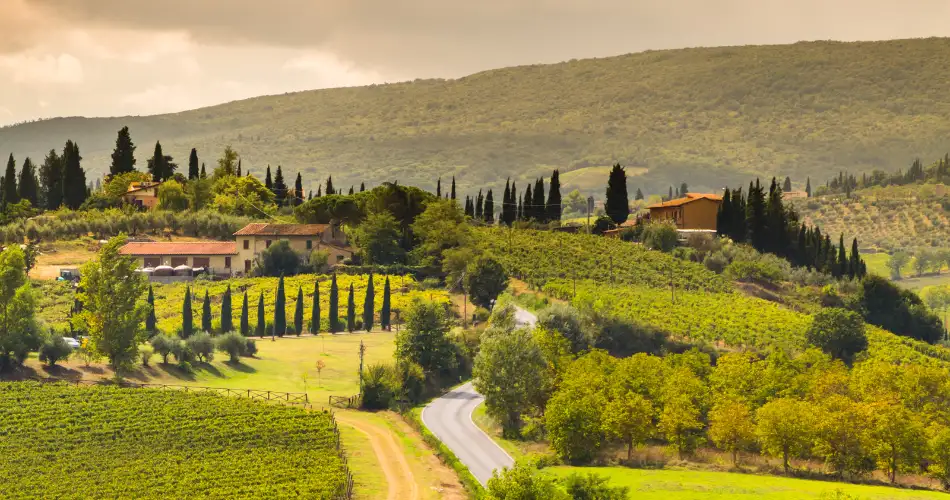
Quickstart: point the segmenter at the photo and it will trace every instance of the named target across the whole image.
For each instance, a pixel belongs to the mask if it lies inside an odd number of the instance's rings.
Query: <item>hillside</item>
[[[184,164],[192,146],[211,167],[224,145],[230,143],[242,154],[245,167],[258,172],[268,163],[283,165],[289,172],[303,171],[309,188],[332,172],[338,186],[393,180],[433,188],[437,176],[456,176],[463,192],[482,186],[502,186],[507,175],[523,181],[560,168],[563,172],[620,162],[636,168],[631,186],[658,193],[686,179],[693,189],[715,189],[747,182],[750,176],[791,175],[798,188],[807,177],[824,178],[828,171],[847,170],[857,172],[903,164],[909,156],[934,157],[947,150],[950,80],[941,77],[950,62],[950,38],[858,43],[814,42],[780,46],[756,46],[655,51],[608,58],[492,70],[455,80],[429,80],[354,88],[320,90],[250,99],[181,113],[147,117],[54,119],[0,129],[0,153],[37,159],[69,138],[79,142],[87,169],[103,173],[118,129],[127,124],[138,147],[138,163],[142,169],[156,139],[161,139],[166,151]],[[601,168],[568,178],[565,188],[583,187],[600,196],[604,180],[598,180]]]

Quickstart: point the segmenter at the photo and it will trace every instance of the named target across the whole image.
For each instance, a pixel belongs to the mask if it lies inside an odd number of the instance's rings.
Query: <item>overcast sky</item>
[[[0,124],[53,116],[96,116],[137,115],[179,111],[257,95],[318,88],[398,81],[421,77],[456,77],[491,68],[678,47],[784,43],[815,39],[872,40],[950,35],[950,0],[355,0],[0,0]]]

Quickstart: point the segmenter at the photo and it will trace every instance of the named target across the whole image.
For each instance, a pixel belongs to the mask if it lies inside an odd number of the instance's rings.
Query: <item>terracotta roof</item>
[[[159,182],[131,182],[126,193],[127,194],[149,189],[156,188],[162,183]]]
[[[236,236],[249,235],[278,236],[321,236],[330,226],[327,224],[281,224],[259,223],[251,223],[233,234]]]
[[[676,199],[656,204],[650,205],[647,207],[648,209],[670,207],[680,206],[702,199],[706,199],[716,201],[722,201],[722,196],[713,194],[687,193],[686,197]]]
[[[120,249],[120,254],[141,256],[152,255],[237,255],[236,242],[203,241],[205,242],[129,242]]]

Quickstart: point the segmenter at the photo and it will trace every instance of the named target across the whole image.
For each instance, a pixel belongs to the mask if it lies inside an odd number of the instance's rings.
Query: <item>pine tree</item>
[[[501,207],[500,222],[507,225],[511,224],[510,215],[511,210],[510,207],[510,177],[506,181],[505,188],[503,194],[502,206]]]
[[[643,200],[644,198],[644,196],[640,188],[638,188],[635,195],[635,200]]]
[[[295,189],[294,206],[300,206],[303,202],[303,194],[304,192],[302,182],[302,177],[300,172],[298,172],[296,177],[295,184]]]
[[[2,185],[3,191],[2,193],[4,205],[9,204],[16,204],[19,200],[19,195],[17,189],[16,164],[12,152],[9,157],[5,173],[3,177],[3,181]]]
[[[806,196],[810,198],[812,194],[812,190],[810,182],[810,177],[806,179]]]
[[[263,337],[266,333],[265,310],[265,306],[264,295],[261,291],[259,298],[257,312],[256,336]]]
[[[69,208],[74,210],[79,208],[85,200],[87,196],[86,180],[85,173],[81,166],[81,157],[78,145],[71,141],[67,141],[63,154],[63,202]]]
[[[438,177],[437,180],[436,192],[436,196],[437,198],[441,198],[441,177]]]
[[[525,216],[523,204],[522,196],[520,193],[518,196],[518,202],[516,216],[516,220],[525,220]]]
[[[731,210],[733,209],[732,204],[731,191],[727,188],[724,193],[723,198],[718,210],[716,219],[717,233],[720,236],[727,236],[731,231],[731,224],[733,217]]]
[[[849,268],[849,261],[846,252],[846,248],[844,243],[843,234],[840,234],[839,239],[837,262],[837,277],[842,277],[848,275],[852,272]]]
[[[311,312],[310,333],[316,335],[319,333],[321,325],[320,322],[320,308],[319,289],[318,282],[315,281],[313,293],[312,297]]]
[[[391,303],[390,292],[391,294],[389,276],[387,276],[385,280],[382,305],[380,312],[380,327],[388,331],[390,330],[391,314]]]
[[[250,334],[249,319],[249,312],[248,295],[246,289],[243,295],[241,315],[240,324],[240,332],[243,336],[247,336]]]
[[[304,313],[304,309],[303,304],[304,296],[302,291],[302,287],[298,286],[298,291],[296,304],[295,308],[294,319],[294,328],[295,332],[298,336],[302,334],[303,330]]]
[[[532,192],[533,196],[532,204],[533,206],[533,217],[539,222],[546,222],[547,218],[543,178],[538,178],[535,183],[535,187]]]
[[[274,184],[272,179],[270,165],[267,165],[265,177],[265,186],[269,191],[274,192]]]
[[[452,200],[456,200],[456,187],[455,178],[453,175],[452,180],[451,188],[451,192],[450,196]]]
[[[150,284],[148,289],[147,302],[149,309],[145,322],[145,330],[151,335],[156,333],[156,327],[157,321],[155,313],[154,293],[151,284]]]
[[[36,173],[35,167],[31,159],[28,156],[24,161],[19,175],[18,190],[18,197],[22,200],[28,200],[33,208],[40,208],[39,197],[39,182]]]
[[[782,188],[784,192],[790,192],[792,189],[792,184],[791,180],[789,176],[786,176]]]
[[[119,130],[117,134],[116,145],[111,156],[112,160],[109,171],[112,176],[134,171],[136,162],[134,155],[135,147],[130,137],[129,128],[126,126]]]
[[[192,148],[189,158],[189,170],[188,179],[191,180],[197,179],[200,177],[199,162],[198,156],[196,148]]]
[[[523,219],[528,220],[532,219],[534,215],[533,204],[532,188],[530,182],[526,188],[525,193],[523,197],[522,208]]]
[[[276,293],[275,302],[274,320],[273,322],[274,334],[283,337],[287,329],[286,318],[286,301],[283,276],[281,276],[278,281],[278,285]]]
[[[483,195],[481,189],[480,189],[477,196],[475,200],[474,211],[474,218],[477,220],[483,220],[483,200],[484,202]]]
[[[282,172],[282,167],[278,165],[273,181],[273,191],[275,195],[275,201],[278,207],[281,207],[288,203],[288,190]]]
[[[161,182],[169,178],[172,174],[168,164],[171,157],[164,155],[160,142],[156,142],[156,143],[153,155],[148,161],[147,167],[148,171],[152,176],[152,180],[156,182]]]
[[[679,195],[680,197],[684,197],[689,193],[688,186],[686,182],[682,182],[679,189]]]
[[[206,290],[202,306],[201,328],[203,332],[212,333],[212,323],[211,306],[209,294],[207,290]]]
[[[242,177],[242,159],[239,158],[238,161],[236,175],[238,177]]]
[[[629,216],[630,211],[629,206],[629,199],[627,189],[625,168],[618,163],[612,169],[609,175],[606,192],[605,211],[615,224],[621,224],[626,221]]]
[[[862,267],[862,261],[859,254],[858,243],[856,238],[854,238],[852,244],[848,270],[850,278],[862,278],[864,275]]]
[[[328,315],[329,313],[329,330],[331,333],[335,333],[339,331],[340,324],[338,315],[339,311],[339,299],[338,295],[339,293],[337,284],[336,275],[334,274],[331,279],[331,284],[328,308],[329,307]]]
[[[494,224],[494,207],[493,194],[491,189],[489,189],[486,196],[484,201],[483,216],[484,221],[490,224]]]
[[[549,193],[547,201],[547,221],[560,221],[561,217],[562,209],[561,205],[562,201],[560,190],[559,174],[559,170],[554,170],[551,176],[550,182]]]
[[[328,176],[328,178],[326,184],[325,194],[328,195],[332,195],[337,194],[334,189],[332,181],[332,176]]]
[[[192,298],[192,294],[189,287],[186,285],[186,291],[184,295],[182,310],[182,323],[181,338],[187,338],[191,336],[193,332],[193,319]]]
[[[365,184],[364,182],[361,182],[360,188],[360,192],[365,192],[366,189]]]
[[[233,331],[233,320],[232,297],[230,284],[228,284],[222,298],[221,309],[221,333],[228,333]]]
[[[347,302],[347,331],[352,333],[355,329],[355,306],[354,287],[352,283],[350,285]]]
[[[368,279],[364,301],[363,318],[363,327],[368,332],[372,331],[375,311],[375,304],[373,275],[371,273]]]
[[[206,163],[202,162],[200,171],[199,178],[203,179],[207,178],[206,167],[205,169],[205,164]]]
[[[55,149],[51,149],[44,160],[43,164],[40,168],[39,175],[41,188],[40,193],[42,206],[49,210],[53,210],[57,209],[62,205],[63,197],[63,188],[62,183],[63,165],[62,160]]]

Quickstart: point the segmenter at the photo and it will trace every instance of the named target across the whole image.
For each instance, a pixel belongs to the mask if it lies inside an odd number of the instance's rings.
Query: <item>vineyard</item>
[[[22,382],[0,384],[0,498],[339,498],[346,484],[346,466],[337,452],[337,434],[330,414],[207,394],[97,386],[87,387]]]
[[[234,325],[239,326],[244,290],[248,292],[249,320],[252,329],[257,321],[257,310],[260,293],[264,294],[266,321],[273,321],[274,302],[278,278],[233,278],[226,281],[195,281],[189,285],[195,296],[192,307],[196,324],[201,315],[204,292],[208,292],[212,305],[213,325],[219,325],[222,298],[229,284],[232,291],[232,316]],[[304,292],[304,318],[309,322],[314,283],[319,283],[320,295],[321,330],[327,331],[329,323],[330,276],[305,274],[285,278],[286,316],[292,325],[296,306],[298,285]],[[49,324],[61,328],[66,327],[73,296],[70,286],[64,282],[46,281],[36,281],[33,286],[39,290],[39,316]],[[154,290],[156,314],[159,330],[171,333],[181,326],[181,316],[186,283],[162,284],[154,283]],[[444,290],[421,290],[416,282],[410,276],[390,276],[392,308],[393,312],[404,310],[414,299],[423,298],[448,302],[448,296]],[[356,317],[360,318],[362,314],[368,275],[338,275],[340,317],[345,319],[348,290],[351,283],[354,287]],[[384,285],[386,277],[377,275],[374,279],[375,307],[377,314],[382,303]]]
[[[604,283],[639,285],[658,288],[669,288],[671,278],[678,289],[728,292],[732,287],[727,280],[700,265],[677,259],[669,255],[616,239],[590,235],[528,230],[509,230],[501,228],[483,228],[477,230],[476,236],[483,248],[492,252],[510,274],[538,287],[554,279],[589,279]]]

